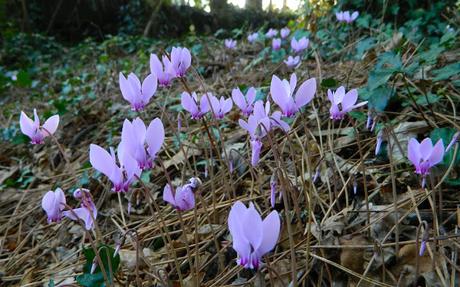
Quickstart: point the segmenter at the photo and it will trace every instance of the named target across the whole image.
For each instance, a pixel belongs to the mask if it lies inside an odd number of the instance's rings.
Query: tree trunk
[[[251,9],[259,11],[262,11],[262,0],[246,0],[246,6],[245,4],[246,9]]]
[[[220,14],[220,13],[226,9],[228,4],[227,5],[227,0],[210,0],[210,8],[212,13]]]

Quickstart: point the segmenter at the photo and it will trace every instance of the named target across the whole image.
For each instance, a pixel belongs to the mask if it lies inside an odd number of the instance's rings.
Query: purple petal
[[[316,92],[316,80],[317,79],[314,78],[304,81],[297,91],[295,96],[295,100],[297,109],[299,109],[304,106],[308,104],[313,98]]]
[[[168,184],[166,184],[164,188],[163,195],[163,200],[169,203],[174,206],[176,206],[175,198],[174,197],[172,193],[172,189],[170,185]]]
[[[408,143],[408,159],[417,167],[420,163],[421,156],[419,150],[419,145],[418,141],[414,138],[411,138]]]
[[[22,133],[30,137],[32,137],[35,133],[35,132],[38,127],[35,126],[34,121],[27,116],[23,111],[21,111],[20,120],[20,128]]]
[[[47,119],[43,125],[43,127],[47,133],[51,134],[50,135],[54,134],[57,129],[59,122],[59,115],[54,115]]]
[[[157,154],[164,142],[165,134],[164,128],[163,124],[159,118],[155,118],[149,125],[147,129],[146,137],[146,141],[148,145],[148,151],[151,157],[155,158]]]
[[[444,154],[444,149],[443,140],[441,139],[440,138],[433,148],[430,156],[429,159],[431,166],[433,166],[437,164],[443,160]]]
[[[274,210],[264,219],[262,224],[263,228],[263,238],[261,243],[257,251],[258,255],[261,256],[270,251],[274,248],[279,237],[280,229],[280,225],[281,225],[279,216],[278,212]]]
[[[148,103],[150,99],[155,93],[157,89],[158,80],[156,75],[154,74],[149,74],[144,80],[142,84],[142,96],[145,103],[146,104]]]

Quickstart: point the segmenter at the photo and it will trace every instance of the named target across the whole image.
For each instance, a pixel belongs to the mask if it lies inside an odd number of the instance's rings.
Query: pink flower
[[[20,120],[20,128],[22,133],[28,136],[31,140],[31,144],[40,144],[44,143],[44,138],[53,134],[54,134],[57,129],[59,122],[59,115],[55,115],[48,118],[42,126],[40,126],[40,121],[35,108],[34,111],[34,120],[30,119],[23,111],[21,111]]]
[[[172,49],[170,59],[171,57],[171,70],[174,71],[176,77],[184,77],[188,69],[191,65],[191,55],[190,51],[186,48],[177,47],[173,47]]]
[[[415,172],[421,175],[425,178],[429,174],[429,170],[434,166],[439,163],[443,160],[444,152],[444,145],[442,139],[438,140],[434,147],[430,138],[425,138],[420,144],[415,138],[409,139],[408,148],[408,157],[415,167]]]
[[[271,83],[270,90],[271,96],[273,100],[280,108],[284,116],[290,117],[296,114],[301,108],[309,103],[313,98],[316,92],[316,82],[315,78],[312,78],[303,82],[301,86],[297,90],[294,97],[294,92],[297,82],[297,76],[293,73],[290,79],[290,83],[286,80],[281,80],[275,75],[273,75]]]
[[[210,105],[212,108],[211,110],[215,119],[223,119],[225,115],[226,114],[232,110],[233,104],[232,99],[230,98],[225,99],[224,97],[220,97],[220,99],[219,99],[215,96],[209,93]]]
[[[232,50],[236,49],[237,42],[235,41],[237,40],[229,39],[225,39],[224,42],[224,44],[227,49],[231,49]]]
[[[279,38],[274,38],[272,41],[272,46],[273,50],[279,50],[281,47],[281,39]]]
[[[156,75],[160,87],[166,87],[170,85],[172,80],[175,75],[170,61],[164,54],[162,58],[163,63],[160,61],[156,54],[151,54],[150,57],[150,69],[152,74]]]
[[[288,68],[292,68],[297,67],[300,63],[300,56],[296,56],[294,57],[290,56],[289,55],[287,60],[284,60],[284,62],[287,66]]]
[[[291,40],[291,46],[292,50],[296,53],[299,53],[308,48],[309,43],[309,39],[308,39],[305,37],[303,37],[299,40],[297,40],[294,36]]]
[[[362,106],[367,104],[367,101],[356,104],[358,97],[358,91],[355,89],[350,90],[349,92],[345,93],[345,89],[342,85],[334,93],[330,90],[327,92],[329,100],[331,101],[330,118],[334,120],[340,120],[344,118],[347,113],[354,109]]]
[[[252,112],[253,110],[253,106],[256,96],[256,90],[254,87],[250,87],[247,91],[245,97],[239,88],[236,88],[232,90],[232,97],[233,101],[238,107],[245,116],[249,116]]]
[[[258,37],[258,33],[256,32],[251,34],[247,37],[247,38],[250,43],[252,43],[256,41]]]
[[[127,79],[120,71],[119,76],[119,81],[120,89],[125,100],[127,100],[131,105],[132,110],[137,111],[143,110],[155,93],[157,89],[157,77],[155,74],[151,74],[146,77],[142,83],[142,86],[138,77],[134,73],[130,73]]]
[[[268,38],[272,38],[274,37],[278,34],[278,30],[270,28],[266,34],[264,35]]]
[[[342,22],[351,23],[356,20],[359,15],[359,13],[358,11],[354,11],[352,14],[350,11],[340,11],[336,13],[336,17],[339,22]]]
[[[152,120],[147,129],[144,123],[140,118],[136,118],[131,122],[125,118],[122,131],[122,139],[118,149],[119,154],[123,159],[123,153],[127,153],[131,157],[136,160],[140,169],[148,169],[153,167],[153,162],[164,141],[165,135],[164,127],[159,117]]]
[[[281,38],[285,39],[286,38],[288,37],[290,33],[290,29],[286,27],[284,29],[283,27],[280,31],[280,34]]]
[[[43,196],[42,201],[42,207],[46,213],[48,218],[48,223],[55,222],[60,222],[62,218],[62,212],[65,208],[66,200],[64,192],[59,187],[54,191],[49,191]]]
[[[185,92],[184,91],[181,95],[181,103],[183,108],[191,114],[191,118],[194,119],[200,119],[210,110],[210,106],[208,102],[208,96],[210,97],[213,95],[210,93],[204,94],[198,102],[198,98],[197,95],[194,91],[191,96],[189,93]],[[198,104],[199,101],[199,106]]]
[[[228,219],[228,227],[233,240],[233,248],[238,254],[237,264],[249,269],[258,269],[262,262],[262,257],[274,248],[278,239],[281,225],[279,216],[277,211],[273,211],[263,220],[251,202],[248,208],[241,202],[237,201],[232,207]]]
[[[81,201],[80,208],[73,209],[70,211],[63,211],[63,215],[70,219],[75,221],[79,219],[85,223],[85,229],[90,230],[94,228],[94,222],[98,214],[96,206],[94,203],[89,190],[85,189],[77,189],[74,193],[74,198]]]
[[[111,147],[111,154],[101,147],[92,143],[90,146],[90,162],[93,167],[94,168],[109,178],[113,185],[112,191],[117,192],[128,192],[129,186],[135,178],[140,176],[141,170],[136,160],[127,153],[120,150],[118,153],[118,160],[120,164],[118,165],[114,150]]]
[[[195,178],[191,178],[188,183],[181,187],[177,187],[173,195],[172,187],[168,184],[164,187],[163,196],[163,200],[171,204],[175,208],[180,211],[186,211],[195,208],[195,197],[194,192],[200,184],[199,179]]]

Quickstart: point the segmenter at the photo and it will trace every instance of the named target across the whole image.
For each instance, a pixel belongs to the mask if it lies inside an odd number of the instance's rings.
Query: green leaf
[[[389,80],[393,73],[394,72],[382,70],[375,71],[375,70],[370,72],[368,80],[368,86],[370,90],[373,90],[380,87],[389,81]]]
[[[21,87],[27,88],[25,87],[30,87],[32,83],[32,81],[30,77],[29,73],[23,70],[21,70],[17,75],[17,79],[16,83]]]
[[[279,63],[284,60],[285,56],[286,58],[286,53],[285,49],[281,49],[276,51],[273,50],[270,56],[273,63]]]
[[[460,72],[460,62],[458,62],[446,66],[440,69],[432,71],[435,76],[433,79],[433,81],[437,81],[446,80],[455,75],[459,74]]]
[[[368,102],[368,107],[371,108],[375,109],[377,111],[384,111],[386,107],[387,106],[392,94],[392,89],[387,86],[386,84],[375,89],[364,88],[359,90],[359,94],[361,99],[369,101]]]
[[[367,37],[369,38],[366,38],[361,41],[359,41],[356,47],[356,53],[355,58],[360,60],[361,59],[362,59],[365,53],[376,45],[376,39],[372,37]]]
[[[101,268],[97,266],[93,274],[90,273],[93,262],[95,257],[95,251],[91,248],[84,248],[83,253],[86,259],[86,262],[83,268],[84,274],[77,276],[76,279],[79,284],[86,287],[106,287]],[[120,257],[117,253],[117,256],[113,256],[115,251],[113,248],[107,245],[101,244],[98,248],[98,252],[103,264],[106,273],[109,281],[112,282],[113,280],[113,276],[118,270],[120,262]],[[111,267],[112,273],[109,272]],[[109,266],[109,261],[110,263],[110,269]]]
[[[430,133],[430,137],[433,142],[434,143],[435,143],[440,139],[442,139],[445,148],[450,143],[453,137],[453,136],[456,132],[456,130],[452,128],[436,128]],[[440,164],[444,166],[444,167],[448,167],[451,163],[453,159],[454,152],[454,148],[450,148],[449,152],[445,153],[443,160]],[[454,161],[454,165],[457,165],[460,161],[460,152],[457,152],[457,153],[456,157]]]
[[[336,79],[332,78],[327,78],[322,80],[320,85],[324,88],[336,88],[338,85],[338,81]]]
[[[50,279],[49,284],[48,282],[48,287],[55,287],[55,284],[54,279]]]

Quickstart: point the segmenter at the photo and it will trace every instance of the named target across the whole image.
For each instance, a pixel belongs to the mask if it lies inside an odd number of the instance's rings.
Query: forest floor
[[[221,38],[190,36],[181,40],[162,41],[133,37],[112,37],[101,43],[89,40],[69,49],[41,36],[18,36],[3,47],[1,114],[2,142],[0,151],[0,286],[77,286],[76,275],[87,286],[104,286],[104,280],[87,273],[90,265],[85,256],[93,242],[113,248],[123,242],[115,263],[114,286],[175,286],[246,286],[413,286],[459,286],[458,262],[460,211],[460,154],[457,143],[446,154],[443,161],[430,172],[425,189],[407,158],[407,143],[410,138],[443,140],[446,147],[460,127],[457,113],[460,99],[458,34],[449,31],[429,45],[426,40],[414,41],[406,34],[391,30],[359,29],[337,25],[299,34],[309,36],[311,44],[296,70],[289,70],[282,61],[286,58],[289,44],[284,42],[282,51],[272,51],[270,39],[249,44],[244,36],[233,51],[225,49]],[[233,88],[256,87],[259,100],[268,98],[272,74],[288,80],[292,72],[296,72],[298,83],[315,76],[318,86],[314,100],[297,116],[286,120],[292,128],[287,134],[277,129],[266,137],[258,166],[252,168],[248,135],[237,123],[242,116],[236,107],[222,120],[193,121],[180,105],[180,95],[186,88],[201,93],[210,91],[215,95],[229,97]],[[147,122],[159,116],[165,125],[166,138],[154,169],[145,173],[127,195],[110,192],[110,182],[89,165],[89,144],[95,143],[105,147],[119,145],[122,122],[139,116]],[[257,272],[238,267],[227,225],[228,212],[235,201],[253,202],[264,217],[270,210],[270,184],[273,173],[277,175],[278,188],[284,195],[274,206],[281,216],[281,233],[275,249],[264,257],[264,266]],[[146,111],[134,113],[121,95],[118,84],[118,72],[148,75],[150,52],[160,55],[169,47],[179,45],[190,49],[194,57],[185,81],[186,87],[176,78],[170,88],[160,88]],[[40,203],[44,194],[59,187],[64,190],[72,207],[79,203],[70,197],[75,188],[84,187],[90,190],[99,212],[96,231],[87,232],[76,222],[65,219],[60,223],[48,224]],[[30,116],[35,107],[43,119],[59,112],[61,120],[54,139],[47,139],[43,145],[32,145],[19,131],[19,115],[22,109]],[[367,100],[369,104],[352,112],[342,121],[330,120],[327,90],[343,85],[348,89],[359,88],[360,101]],[[179,213],[162,199],[163,187],[170,181],[177,187],[192,177],[199,177],[203,183],[196,193],[196,208]],[[373,132],[365,127],[369,111],[376,124]],[[422,240],[427,243],[426,253],[418,255]],[[377,156],[375,149],[378,138],[384,142]],[[132,203],[131,214],[127,213],[128,198]]]

